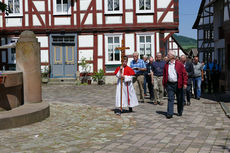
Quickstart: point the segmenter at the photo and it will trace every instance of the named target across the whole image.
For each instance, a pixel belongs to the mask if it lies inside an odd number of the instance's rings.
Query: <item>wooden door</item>
[[[76,43],[76,39],[73,39],[73,36],[53,36],[52,38],[53,42],[52,44],[50,57],[51,65],[51,77],[56,78],[74,78],[77,76],[75,76],[77,69],[77,56]]]

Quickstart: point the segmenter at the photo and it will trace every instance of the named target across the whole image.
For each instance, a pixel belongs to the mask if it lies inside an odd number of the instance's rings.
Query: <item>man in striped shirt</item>
[[[144,92],[143,88],[144,78],[144,71],[147,71],[146,66],[143,60],[142,59],[138,59],[139,54],[136,52],[134,52],[133,55],[133,59],[130,64],[130,67],[134,70],[135,74],[135,77],[133,79],[134,87],[137,94],[137,88],[139,88],[140,98],[140,102],[144,103]]]

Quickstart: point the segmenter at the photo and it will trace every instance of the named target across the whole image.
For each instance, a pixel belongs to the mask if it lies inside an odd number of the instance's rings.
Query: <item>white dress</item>
[[[133,76],[131,76],[125,75],[123,80],[122,97],[122,107],[134,107],[138,105],[138,100],[136,95],[135,90],[133,86],[132,80]],[[121,103],[121,99],[120,101],[121,95],[120,97],[121,89],[121,78],[120,71],[119,70],[117,74],[116,75],[116,76],[118,79],[117,83],[116,96],[116,107],[120,107]],[[123,70],[124,72],[124,69]]]

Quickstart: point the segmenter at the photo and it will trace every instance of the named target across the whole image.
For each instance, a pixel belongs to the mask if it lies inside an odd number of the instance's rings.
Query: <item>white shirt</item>
[[[168,73],[168,81],[171,82],[177,82],[177,73],[175,67],[175,59],[173,63],[169,62]]]

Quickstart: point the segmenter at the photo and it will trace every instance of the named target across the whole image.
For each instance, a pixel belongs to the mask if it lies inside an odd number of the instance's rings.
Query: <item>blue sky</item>
[[[197,15],[201,1],[202,0],[179,0],[179,18],[180,22],[179,29],[179,35],[181,35],[197,39],[197,31],[192,29],[192,27],[194,23],[197,16]]]

